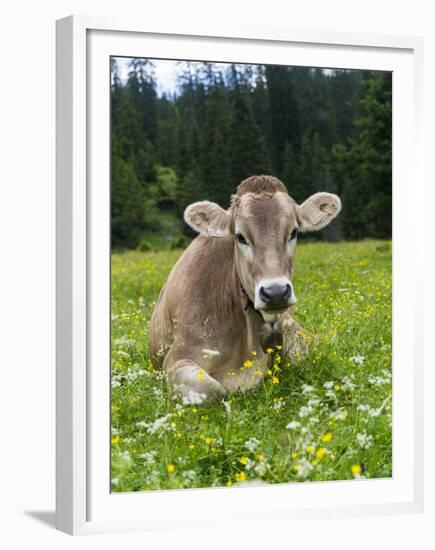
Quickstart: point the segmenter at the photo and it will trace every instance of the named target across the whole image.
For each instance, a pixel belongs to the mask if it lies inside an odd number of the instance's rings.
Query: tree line
[[[392,96],[391,73],[353,70],[326,70],[315,68],[268,65],[219,65],[203,62],[180,62],[176,93],[158,96],[153,63],[149,59],[132,58],[128,64],[128,78],[121,80],[116,58],[112,58],[111,109],[111,180],[112,246],[117,247],[136,247],[145,231],[159,231],[162,211],[179,217],[187,205],[197,200],[212,200],[227,208],[231,195],[240,181],[253,174],[271,174],[281,178],[296,201],[301,202],[314,192],[322,190],[339,194],[343,203],[343,212],[321,238],[331,239],[391,238],[392,183],[391,178],[391,112]]]

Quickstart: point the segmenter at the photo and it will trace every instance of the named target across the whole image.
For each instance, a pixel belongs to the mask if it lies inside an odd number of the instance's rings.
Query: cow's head
[[[226,211],[216,204],[208,201],[198,202],[191,205],[185,210],[185,220],[196,231],[211,238],[230,237],[234,239],[235,264],[242,286],[254,305],[266,321],[275,321],[278,315],[296,302],[295,292],[291,281],[298,232],[316,231],[324,228],[341,211],[341,202],[338,196],[324,192],[316,193],[299,205],[288,195],[286,187],[280,180],[271,176],[252,176],[240,184],[232,198],[231,207]]]

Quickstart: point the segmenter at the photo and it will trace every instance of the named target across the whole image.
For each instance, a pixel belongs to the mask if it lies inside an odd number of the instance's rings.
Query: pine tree
[[[298,152],[300,144],[300,122],[297,102],[294,95],[293,84],[290,72],[286,66],[268,65],[265,71],[267,84],[269,103],[269,141],[271,145],[272,166],[273,170],[276,175],[281,175],[282,171],[282,159],[285,146],[287,142],[291,144],[295,151]]]
[[[228,206],[231,194],[234,190],[231,180],[229,143],[231,111],[227,91],[223,83],[218,83],[207,90],[204,125],[201,129],[201,175],[208,192],[205,198],[219,203],[223,207]]]
[[[264,140],[259,128],[256,123],[249,100],[248,91],[239,91],[233,104],[233,109],[230,139],[231,164],[230,168],[231,174],[231,183],[234,188],[244,179],[252,175],[268,173],[270,170],[269,160]]]
[[[144,226],[144,199],[142,187],[136,175],[134,166],[132,162],[127,162],[118,156],[115,156],[112,163],[111,186],[111,220],[112,246],[117,247],[119,246],[133,248],[139,243],[140,232]]]
[[[337,145],[333,150],[334,170],[343,201],[343,210],[342,221],[346,237],[355,239],[371,237],[391,238],[392,222],[391,212],[392,180],[391,161],[392,157],[391,98],[391,75],[387,73],[368,74],[361,82],[357,107],[357,113],[354,122],[354,136],[349,141],[349,146]]]

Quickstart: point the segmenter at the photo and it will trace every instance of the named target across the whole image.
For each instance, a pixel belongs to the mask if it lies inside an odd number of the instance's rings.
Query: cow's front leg
[[[307,355],[314,339],[312,335],[295,320],[291,313],[285,313],[280,320],[280,323],[283,336],[283,345],[285,354],[292,360],[299,360]]]
[[[216,398],[223,397],[226,392],[219,382],[211,376],[199,365],[191,360],[183,359],[177,361],[172,365],[168,365],[167,369],[169,381],[176,391],[180,393],[184,400],[193,404],[202,402],[211,398]]]

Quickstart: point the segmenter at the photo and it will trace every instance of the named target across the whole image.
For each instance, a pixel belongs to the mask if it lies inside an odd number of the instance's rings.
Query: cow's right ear
[[[207,201],[202,201],[191,204],[187,207],[184,213],[184,218],[187,224],[191,226],[194,230],[203,235],[213,237],[223,237],[230,234],[231,218],[229,214],[217,204]]]

